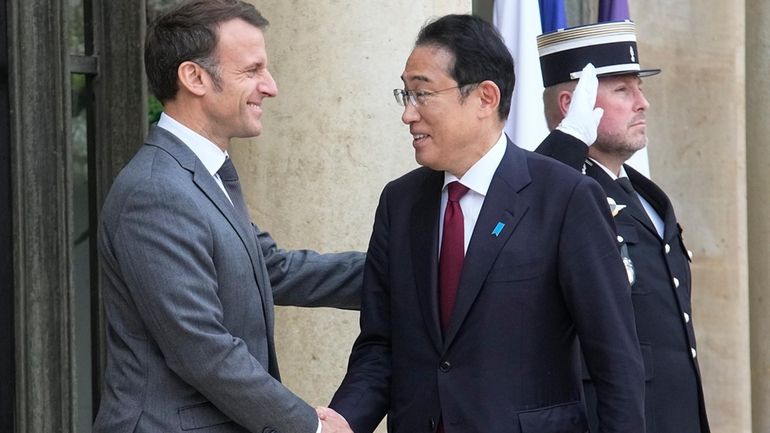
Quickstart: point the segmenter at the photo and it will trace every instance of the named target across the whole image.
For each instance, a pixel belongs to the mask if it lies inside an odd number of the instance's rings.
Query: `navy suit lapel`
[[[508,141],[506,152],[493,177],[473,232],[465,257],[456,301],[452,315],[444,340],[444,348],[449,347],[474,303],[492,266],[503,247],[516,230],[518,224],[529,208],[529,204],[520,198],[518,193],[530,183],[531,179],[524,151],[515,146],[512,142]],[[496,235],[492,233],[501,222],[504,226]]]
[[[412,210],[410,226],[411,249],[416,288],[420,306],[427,330],[437,350],[441,351],[442,339],[438,310],[438,229],[441,191],[443,186],[443,172],[430,172],[428,177],[419,189],[421,192]]]

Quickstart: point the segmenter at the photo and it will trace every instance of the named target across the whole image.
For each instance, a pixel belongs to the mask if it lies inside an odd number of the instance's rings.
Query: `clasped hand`
[[[316,407],[317,414],[321,422],[322,428],[321,433],[353,433],[349,425],[343,416],[330,408],[322,407]]]

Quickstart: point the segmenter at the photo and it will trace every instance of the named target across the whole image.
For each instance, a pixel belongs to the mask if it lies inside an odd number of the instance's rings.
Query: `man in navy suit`
[[[360,334],[352,350],[348,371],[330,406],[344,416],[355,433],[370,433],[387,413],[390,432],[582,433],[588,430],[581,388],[580,345],[596,382],[603,432],[643,433],[643,366],[636,334],[628,282],[618,249],[607,201],[598,183],[556,161],[518,148],[502,133],[514,86],[513,60],[495,29],[477,17],[450,14],[423,27],[401,77],[405,88],[393,92],[405,109],[401,120],[410,127],[416,159],[423,166],[388,184],[381,195],[365,265]]]
[[[544,96],[546,116],[550,127],[554,129],[568,111],[590,112],[596,106],[605,113],[598,125],[598,137],[591,147],[561,132],[555,132],[536,150],[576,168],[599,182],[608,197],[624,208],[614,217],[629,273],[636,322],[645,368],[645,414],[647,431],[651,433],[708,433],[709,429],[698,363],[691,304],[690,252],[685,248],[672,203],[660,187],[625,163],[635,152],[647,146],[646,115],[649,104],[642,91],[641,77],[657,74],[660,69],[644,69],[640,67],[633,22],[621,22],[584,26],[543,35],[538,38],[545,89]],[[596,67],[594,82],[589,98],[576,89],[575,74],[589,61]],[[586,393],[589,417],[594,431],[597,423],[597,402],[594,396],[595,378],[586,376]],[[578,121],[576,130],[584,129]]]

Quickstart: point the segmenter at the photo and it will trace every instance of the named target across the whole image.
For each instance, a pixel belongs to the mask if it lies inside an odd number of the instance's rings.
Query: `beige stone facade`
[[[751,433],[751,385],[749,324],[748,239],[746,188],[745,15],[744,2],[687,1],[674,4],[660,0],[631,2],[631,15],[637,23],[641,63],[663,68],[663,74],[645,80],[645,90],[651,105],[648,116],[650,175],[670,196],[684,229],[685,243],[694,254],[692,266],[693,278],[692,295],[694,320],[699,347],[698,352],[712,432]]]
[[[380,192],[387,182],[416,167],[408,129],[400,120],[402,110],[392,97],[392,89],[402,87],[400,76],[419,29],[429,18],[451,13],[471,12],[471,0],[389,0],[379,1],[304,1],[254,2],[271,23],[266,36],[270,67],[278,85],[279,97],[265,102],[264,132],[258,139],[233,144],[233,151],[244,185],[244,193],[253,219],[272,234],[281,247],[288,248],[309,248],[323,251],[366,250]],[[344,376],[351,347],[358,331],[358,313],[321,309],[316,310],[277,307],[276,340],[283,382],[313,405],[326,405]]]

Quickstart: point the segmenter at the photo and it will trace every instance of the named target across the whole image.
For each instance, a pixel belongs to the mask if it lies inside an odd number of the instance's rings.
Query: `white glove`
[[[580,77],[573,93],[572,98],[565,117],[557,127],[557,129],[582,141],[588,146],[592,145],[595,141],[597,137],[597,131],[603,112],[603,108],[595,107],[598,87],[598,81],[595,67],[589,62],[583,69]]]

